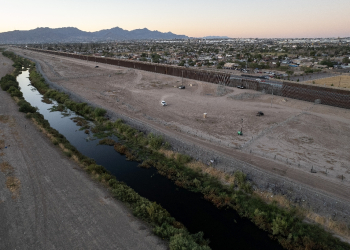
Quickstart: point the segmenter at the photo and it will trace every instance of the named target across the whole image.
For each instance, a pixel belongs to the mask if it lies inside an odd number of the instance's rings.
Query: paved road
[[[148,226],[132,216],[127,208],[121,203],[110,197],[109,193],[97,183],[91,180],[89,176],[75,163],[64,156],[60,150],[52,144],[48,138],[36,128],[34,124],[26,119],[23,113],[18,113],[18,107],[6,92],[0,90],[0,145],[2,140],[5,145],[10,147],[0,149],[0,162],[9,162],[14,171],[2,168],[0,172],[0,249],[140,249],[167,249],[163,242],[157,237],[153,236]],[[6,186],[7,181],[12,178],[18,179],[20,188],[16,198]],[[12,69],[8,65],[12,64],[8,59],[0,55],[0,77]]]

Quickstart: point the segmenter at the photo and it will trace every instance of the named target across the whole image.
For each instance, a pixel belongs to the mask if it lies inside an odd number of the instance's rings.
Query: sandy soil
[[[186,79],[182,81],[186,88],[182,90],[174,87],[183,84],[180,78],[114,66],[101,64],[95,69],[95,63],[34,52],[17,50],[18,53],[25,53],[39,61],[45,73],[50,80],[81,96],[87,100],[114,112],[126,115],[156,126],[160,129],[172,132],[192,139],[194,143],[209,145],[214,149],[244,159],[256,157],[255,164],[259,167],[265,168],[258,159],[270,160],[264,163],[284,165],[297,173],[294,177],[298,180],[298,175],[309,176],[311,168],[318,172],[311,175],[317,179],[349,187],[350,183],[350,111],[343,109],[269,95],[264,94],[250,90],[244,90],[227,87],[223,88],[213,84]],[[350,197],[349,188],[343,190],[345,197]],[[169,105],[165,107],[160,105],[160,100],[165,100]],[[261,117],[256,116],[256,111],[262,111],[266,114]],[[238,136],[237,131],[243,127],[244,136]],[[207,118],[203,118],[203,113],[207,113]]]
[[[333,86],[343,88],[350,88],[350,76],[348,75],[341,75],[339,76],[329,77],[321,79],[314,80],[315,84],[319,85],[328,86]],[[310,83],[314,83],[311,81],[307,82]]]
[[[131,215],[130,211],[121,203],[112,198],[106,190],[96,183],[76,164],[64,156],[58,148],[36,128],[34,124],[26,119],[23,113],[18,113],[18,107],[8,93],[0,90],[0,215],[0,249],[158,249],[166,249],[160,239],[154,236],[149,228]],[[12,71],[12,62],[0,54],[0,77]]]

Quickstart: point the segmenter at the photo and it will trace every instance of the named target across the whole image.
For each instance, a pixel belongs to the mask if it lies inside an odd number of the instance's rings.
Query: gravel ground
[[[227,88],[230,94],[217,96],[217,86],[201,82],[185,80],[186,90],[175,89],[172,85],[179,85],[182,79],[108,65],[100,64],[99,74],[92,75],[93,63],[67,58],[52,57],[46,54],[28,52],[27,56],[37,61],[37,67],[51,86],[67,93],[74,99],[107,109],[112,119],[121,118],[139,130],[163,135],[176,151],[187,154],[207,164],[214,159],[214,167],[229,173],[240,170],[246,173],[257,189],[284,196],[294,203],[325,217],[330,217],[335,220],[350,224],[350,191],[348,175],[343,182],[335,176],[347,170],[340,162],[350,163],[348,146],[350,113],[346,110],[289,99],[266,95],[262,95],[256,98],[244,100],[235,100],[235,95],[240,97],[256,93],[256,91]],[[241,117],[250,123],[244,123],[245,137],[236,137],[235,128],[241,126]],[[336,132],[327,137],[318,135],[323,129],[331,129]],[[263,117],[256,118],[255,111],[264,109],[269,112]],[[165,98],[170,105],[165,108],[160,106],[159,101]],[[325,176],[317,166],[326,166],[329,171]],[[210,115],[204,120],[201,116],[204,109]],[[317,173],[310,173],[311,163],[316,167]],[[23,50],[17,52],[23,55]],[[269,108],[272,101],[273,107]]]
[[[272,120],[270,116],[264,117],[265,121],[255,120],[254,125],[266,123],[270,125],[255,133],[253,138],[243,138],[240,144],[234,144],[226,147],[225,137],[218,137],[211,129],[221,130],[226,132],[224,127],[209,117],[205,120],[213,125],[208,133],[201,128],[194,128],[189,124],[184,125],[190,117],[186,115],[186,103],[179,109],[171,107],[173,102],[165,109],[159,105],[153,106],[151,98],[146,95],[160,95],[162,99],[176,98],[176,94],[171,94],[173,89],[169,86],[159,86],[159,82],[172,81],[171,85],[176,83],[180,80],[164,77],[160,75],[147,73],[106,65],[100,65],[100,74],[109,71],[123,78],[117,83],[122,85],[126,81],[129,90],[117,88],[113,91],[107,89],[114,87],[116,83],[105,83],[110,78],[101,76],[78,79],[89,67],[90,63],[83,62],[64,58],[53,58],[49,56],[30,53],[30,57],[36,60],[38,69],[44,76],[51,87],[56,88],[70,94],[73,99],[87,102],[94,106],[100,106],[108,110],[109,115],[114,119],[121,118],[134,127],[145,132],[152,132],[164,136],[171,144],[175,151],[188,154],[197,159],[207,163],[214,159],[216,168],[229,173],[240,170],[248,174],[249,179],[253,181],[258,189],[284,195],[292,202],[326,217],[350,223],[350,189],[348,183],[330,179],[331,175],[311,174],[310,169],[293,161],[293,157],[281,155],[280,152],[267,152],[261,149],[272,149],[271,145],[278,146],[285,154],[289,154],[291,145],[295,144],[297,150],[310,152],[314,150],[306,140],[311,138],[302,137],[303,141],[293,140],[287,145],[282,144],[275,141],[289,141],[278,138],[281,134],[292,133],[288,138],[294,138],[298,124],[306,123],[302,129],[303,133],[314,133],[311,125],[314,121],[308,121],[311,114],[332,119],[328,114],[332,113],[341,114],[343,110],[325,106],[319,106],[295,100],[284,101],[280,98],[273,103],[277,111],[284,109],[283,113],[278,113],[280,121]],[[187,86],[192,83],[190,98],[197,101],[195,105],[200,105],[200,96],[209,95],[206,101],[215,100],[210,95],[215,95],[218,87],[198,82],[186,82]],[[248,109],[266,101],[266,95],[258,94],[264,98],[255,102],[250,99],[243,103],[236,102],[240,109]],[[241,96],[254,95],[254,91],[243,91],[234,89],[234,94],[227,95],[231,100]],[[208,114],[216,114],[215,106],[220,104],[217,100]],[[177,122],[167,122],[168,116],[164,111],[172,114],[170,119]],[[189,102],[185,97],[189,93],[183,92],[182,101]],[[128,91],[136,91],[137,97],[130,95]],[[340,122],[349,122],[347,118],[338,118]],[[66,65],[70,63],[71,67],[61,68],[57,65]],[[193,104],[187,104],[187,109],[191,111]],[[66,78],[55,78],[58,73]],[[339,136],[339,142],[347,137]],[[159,88],[166,90],[159,94]],[[245,131],[249,132],[252,128],[247,127]],[[315,120],[320,124],[320,117]],[[270,131],[277,131],[276,136]],[[314,157],[321,157],[318,152]],[[186,117],[178,116],[178,112]],[[144,87],[142,92],[137,90]],[[207,102],[205,109],[209,108]],[[326,144],[327,152],[330,150]],[[151,81],[148,85],[145,81]],[[292,106],[292,109],[284,106]],[[147,107],[152,106],[155,110]],[[234,150],[238,148],[243,150]]]
[[[23,113],[18,113],[18,107],[8,93],[0,90],[0,146],[8,146],[0,149],[0,162],[1,166],[0,179],[0,249],[158,249],[166,249],[164,242],[152,234],[150,228],[142,222],[132,216],[130,211],[121,203],[112,198],[106,190],[93,180],[74,162],[65,157],[34,124],[26,119]],[[12,62],[0,54],[0,77],[11,71]],[[10,166],[5,167],[4,162],[8,162]]]

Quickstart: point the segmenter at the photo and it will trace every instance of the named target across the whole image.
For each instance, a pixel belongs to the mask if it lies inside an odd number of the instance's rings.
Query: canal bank
[[[259,229],[249,220],[241,217],[233,210],[219,210],[209,202],[203,199],[201,194],[197,193],[193,193],[185,189],[177,187],[171,181],[157,173],[156,168],[144,169],[138,167],[139,163],[130,161],[126,161],[125,156],[120,155],[111,147],[103,145],[98,145],[98,139],[92,140],[92,136],[87,134],[77,126],[71,118],[76,117],[74,113],[69,110],[69,115],[62,115],[61,112],[51,112],[50,109],[58,103],[48,104],[42,101],[42,97],[30,84],[28,78],[28,73],[23,72],[18,78],[23,96],[31,105],[39,108],[39,112],[47,119],[53,128],[66,137],[69,142],[81,153],[95,160],[97,164],[101,165],[104,167],[120,181],[124,182],[142,196],[153,202],[157,202],[186,227],[191,233],[204,232],[204,237],[210,240],[210,246],[214,249],[231,249],[232,246],[236,246],[240,249],[282,249],[277,242],[273,241],[269,238],[267,233]]]
[[[0,166],[0,249],[140,249],[160,250],[167,249],[165,242],[153,235],[151,230],[147,224],[130,215],[130,210],[121,202],[112,198],[110,193],[95,182],[73,161],[67,158],[31,121],[27,119],[23,113],[18,112],[18,106],[7,92],[0,90],[0,164],[6,162],[13,168]],[[20,182],[18,195],[14,198],[11,191],[6,184],[9,177],[16,177]],[[2,74],[0,78],[14,70],[11,66],[5,73],[2,69],[14,63],[0,54],[0,66]],[[7,148],[2,148],[2,141]]]

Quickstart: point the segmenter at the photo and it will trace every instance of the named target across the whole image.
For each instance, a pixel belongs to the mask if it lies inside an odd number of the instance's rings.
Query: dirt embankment
[[[153,236],[148,226],[132,216],[130,211],[121,203],[112,198],[107,191],[96,183],[75,163],[70,160],[41,133],[34,124],[26,119],[23,113],[18,113],[18,107],[8,93],[0,90],[0,213],[0,249],[153,249],[166,249],[166,247],[158,237]],[[0,77],[12,71],[12,62],[0,54]]]

